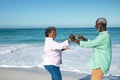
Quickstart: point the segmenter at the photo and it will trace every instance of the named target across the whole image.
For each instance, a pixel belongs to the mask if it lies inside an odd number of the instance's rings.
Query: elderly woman
[[[54,40],[56,36],[56,28],[54,27],[48,27],[45,32],[45,36],[46,36],[44,48],[45,55],[43,63],[44,66],[48,71],[51,75],[52,79],[53,80],[62,80],[61,72],[60,71],[60,67],[59,69],[60,65],[61,63],[62,65],[62,51],[68,49],[68,45],[71,39],[69,38],[70,39],[63,41],[65,42],[59,43]]]

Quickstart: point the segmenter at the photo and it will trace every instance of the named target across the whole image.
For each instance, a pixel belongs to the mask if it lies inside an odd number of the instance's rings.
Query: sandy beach
[[[51,78],[49,74],[46,70],[37,68],[26,69],[18,68],[0,68],[0,80],[50,80]],[[72,77],[77,74],[73,74],[72,76],[72,73],[68,73],[68,75],[66,72],[62,72],[63,78],[63,80],[80,80],[76,78],[78,77]]]
[[[0,68],[0,80],[51,80],[51,78],[49,74],[45,69],[41,69],[37,67],[35,68]],[[90,80],[90,76],[92,76],[90,74],[78,73],[75,72],[61,71],[62,73],[62,79],[65,80]],[[107,75],[109,76],[104,76],[103,80],[120,80],[120,76],[119,76]]]

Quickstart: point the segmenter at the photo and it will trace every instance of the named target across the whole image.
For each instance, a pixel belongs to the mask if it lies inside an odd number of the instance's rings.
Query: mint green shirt
[[[81,47],[90,48],[94,48],[94,50],[95,48],[94,53],[91,59],[88,64],[88,66],[92,69],[94,69],[101,68],[104,74],[108,73],[108,71],[110,67],[112,55],[111,40],[110,36],[108,32],[109,31],[103,31],[105,32],[100,32],[96,39],[95,40],[81,41],[80,40],[80,45]]]

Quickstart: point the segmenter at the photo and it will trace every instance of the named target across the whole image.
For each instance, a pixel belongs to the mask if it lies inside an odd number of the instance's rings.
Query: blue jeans
[[[44,66],[51,75],[52,79],[53,80],[62,80],[61,71],[60,73],[60,68],[53,65],[44,65]]]

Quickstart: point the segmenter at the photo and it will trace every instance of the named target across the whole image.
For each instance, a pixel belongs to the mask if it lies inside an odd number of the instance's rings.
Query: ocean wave
[[[42,68],[41,63],[42,62],[44,53],[43,48],[43,43],[41,44],[6,44],[0,45],[0,67],[15,67],[30,68],[38,66],[40,68]],[[86,64],[87,64],[91,57],[93,53],[93,49],[89,48],[81,48],[79,45],[73,44],[69,46],[71,48],[68,50],[63,52],[63,64],[61,66],[61,70],[66,71],[68,71],[80,73],[85,73],[90,74],[91,72],[91,71]],[[109,74],[110,72],[110,74],[119,75],[120,73],[120,69],[119,71],[120,65],[120,58],[119,60],[120,54],[119,56],[120,50],[120,44],[113,44],[112,47],[113,47],[112,52],[113,50],[113,57],[111,66]]]
[[[6,54],[11,53],[16,50],[19,49],[15,46],[7,45],[2,46],[1,44],[0,49],[0,54]]]
[[[21,66],[9,65],[0,65],[1,68],[33,68],[37,66],[27,66],[25,65]]]

